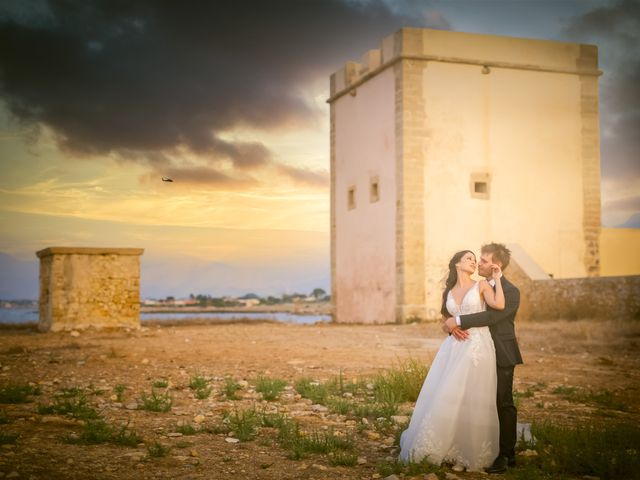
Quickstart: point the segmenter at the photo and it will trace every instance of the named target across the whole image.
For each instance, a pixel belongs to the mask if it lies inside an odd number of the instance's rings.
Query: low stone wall
[[[140,277],[140,257],[144,249],[119,248],[49,247],[36,253],[40,260],[40,303],[39,329],[43,331],[55,331],[87,328],[91,326],[100,328],[109,327],[139,327]]]
[[[632,276],[600,277],[564,279],[532,279],[513,261],[512,264],[505,273],[508,277],[521,291],[521,304],[517,320],[586,319],[640,319],[640,275]]]

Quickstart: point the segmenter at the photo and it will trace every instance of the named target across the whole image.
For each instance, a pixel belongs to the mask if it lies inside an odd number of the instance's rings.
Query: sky
[[[600,93],[603,226],[613,227],[640,226],[640,0],[366,0],[102,1],[4,0],[0,5],[0,298],[38,296],[34,251],[56,245],[143,247],[141,296],[158,297],[169,295],[309,292],[316,287],[329,287],[329,74],[380,44],[382,38],[405,26],[598,44],[600,59]],[[174,183],[161,182],[162,175],[174,178]]]

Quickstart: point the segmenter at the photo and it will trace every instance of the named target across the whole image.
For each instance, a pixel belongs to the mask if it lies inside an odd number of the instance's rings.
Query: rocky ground
[[[239,323],[207,325],[149,326],[137,331],[93,331],[42,334],[29,330],[0,330],[0,387],[29,384],[40,392],[28,397],[29,402],[0,405],[0,426],[4,445],[0,450],[0,478],[66,479],[249,478],[271,479],[324,478],[364,479],[385,478],[378,465],[391,462],[397,455],[396,436],[412,405],[405,402],[391,421],[380,422],[341,414],[300,395],[294,385],[304,376],[320,382],[341,376],[345,383],[371,389],[370,378],[411,358],[428,366],[444,336],[435,325],[344,326],[323,324],[307,326],[266,323]],[[640,323],[550,321],[545,323],[523,323],[517,327],[525,364],[515,370],[520,423],[550,421],[562,425],[627,423],[637,425],[640,419],[640,358],[638,354]],[[248,409],[296,420],[304,432],[329,432],[336,438],[351,438],[353,446],[340,463],[333,454],[309,453],[297,460],[279,439],[277,427],[260,425],[251,441],[241,441],[225,419]],[[46,408],[81,392],[108,425],[125,426],[140,437],[131,447],[109,443],[85,444],[81,440],[85,422]],[[260,376],[287,382],[278,400],[266,401],[254,389]],[[142,410],[143,396],[153,393],[173,401],[169,412]],[[446,471],[439,478],[487,478],[486,474]],[[198,376],[206,381],[203,399],[188,385]],[[229,384],[239,384],[238,399],[228,397]],[[344,393],[345,400],[357,401],[358,394]]]

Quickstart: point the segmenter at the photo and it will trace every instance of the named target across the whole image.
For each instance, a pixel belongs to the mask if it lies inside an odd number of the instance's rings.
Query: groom
[[[489,473],[500,473],[506,471],[507,467],[515,466],[515,446],[517,438],[517,411],[513,401],[512,390],[515,365],[523,363],[516,338],[514,326],[515,316],[520,304],[520,291],[503,276],[500,277],[505,299],[505,309],[495,310],[489,307],[486,311],[447,319],[444,326],[457,340],[465,340],[469,334],[464,330],[474,327],[489,327],[495,345],[497,369],[497,407],[500,426],[500,450],[498,456],[490,467],[485,470]],[[492,277],[492,265],[498,265],[503,272],[509,264],[511,252],[503,244],[492,243],[482,246],[480,261],[478,265],[478,273],[489,280],[490,284],[495,287]]]

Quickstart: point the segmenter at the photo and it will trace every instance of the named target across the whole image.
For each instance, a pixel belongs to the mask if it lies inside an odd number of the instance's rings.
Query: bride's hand
[[[500,266],[496,264],[492,264],[491,266],[492,272],[492,279],[494,279],[496,281],[500,278],[501,274],[502,274]]]

